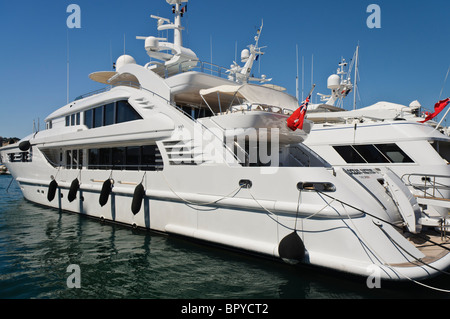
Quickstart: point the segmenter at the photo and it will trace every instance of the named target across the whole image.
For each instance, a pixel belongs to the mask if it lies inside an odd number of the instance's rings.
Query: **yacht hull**
[[[414,261],[425,256],[409,242],[388,222],[389,216],[381,210],[375,200],[357,188],[353,190],[355,195],[347,188],[351,178],[343,172],[325,168],[278,167],[230,167],[224,166],[219,169],[213,165],[186,167],[170,167],[154,172],[130,171],[84,170],[83,171],[52,168],[44,159],[38,150],[33,151],[33,163],[9,163],[8,167],[19,185],[25,198],[34,203],[103,220],[195,239],[277,259],[283,259],[279,252],[281,240],[296,231],[305,247],[304,259],[293,261],[366,277],[375,274],[382,279],[393,280],[425,279],[439,274],[438,270],[450,265],[450,258],[448,254],[430,263],[431,268],[425,265],[414,266]],[[333,183],[337,190],[331,193],[320,193],[312,191],[299,191],[297,183],[304,181],[321,181]],[[134,214],[132,208],[136,186],[143,184],[145,192],[139,210]],[[103,182],[108,179],[112,180],[112,190],[105,205],[101,206],[99,200],[102,194]],[[49,186],[53,176],[58,185],[55,197],[51,202],[48,198]],[[69,194],[76,178],[80,183],[74,200],[69,202]],[[367,213],[357,207],[373,207],[373,211]],[[399,253],[398,245],[409,254]],[[249,187],[242,180],[251,182]],[[343,211],[344,202],[348,204]]]

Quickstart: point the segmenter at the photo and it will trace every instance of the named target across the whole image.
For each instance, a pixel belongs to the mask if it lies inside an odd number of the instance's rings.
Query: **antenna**
[[[359,43],[356,50],[355,71],[355,76],[354,83],[355,81],[354,88],[354,95],[353,108],[355,111],[356,107],[356,103],[357,89],[357,84],[358,66],[359,48]]]
[[[302,56],[302,102],[304,99],[304,56]]]
[[[296,46],[296,63],[297,67],[296,84],[296,97],[298,101],[299,99],[299,69],[298,52],[298,43]]]
[[[438,100],[441,100],[442,94],[446,83],[449,75],[450,69],[450,65],[449,68],[445,77],[445,79],[441,90],[440,93]]]
[[[315,84],[314,83],[314,79],[313,81],[314,75],[314,54],[312,54],[312,58],[311,71],[311,85]]]
[[[126,52],[126,36],[124,32],[124,53],[123,53],[125,56]]]
[[[212,40],[212,36],[210,33],[210,55],[211,71],[211,75],[212,73],[212,67],[213,57]]]
[[[110,39],[110,65],[112,68],[113,64],[112,51],[112,43]]]
[[[69,65],[70,61],[69,48],[69,29],[67,29],[67,105],[69,102]]]

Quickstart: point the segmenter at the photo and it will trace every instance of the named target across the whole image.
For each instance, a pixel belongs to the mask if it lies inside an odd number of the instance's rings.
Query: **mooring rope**
[[[450,248],[445,246],[442,244],[436,242],[426,237],[416,233],[414,233],[405,229],[404,228],[394,224],[379,217],[369,213],[361,209],[342,201],[331,196],[320,191],[316,191],[330,198],[333,198],[337,201],[350,207],[376,219],[390,225],[391,226],[404,232],[406,232],[413,236],[415,236],[419,238],[429,242],[442,248],[450,252]]]
[[[320,191],[315,191],[333,200],[328,203],[320,210],[302,219],[302,220],[312,218],[335,201],[341,203],[355,230],[361,235],[350,216],[345,208],[347,206],[369,216],[370,216],[395,228],[409,233],[414,236],[418,237],[444,249],[450,251],[450,248],[438,243],[418,234],[405,230],[401,227],[363,210],[352,205]],[[194,202],[187,200],[182,197],[172,188],[165,175],[162,174],[170,190],[181,200],[192,205],[204,206],[214,204],[226,198],[230,197],[233,193],[236,193],[244,187],[241,185],[229,194],[213,201],[201,203],[199,202]],[[388,238],[398,247],[407,253],[417,261],[430,268],[440,273],[450,275],[450,273],[436,268],[415,257],[408,252],[400,245],[380,227],[379,227]],[[386,263],[391,268],[395,268],[395,271],[405,278],[421,286],[441,292],[450,293],[450,290],[447,290],[430,286],[409,277],[398,271],[398,267],[394,267]],[[278,215],[267,208],[263,205],[255,198],[250,190],[248,190],[250,195],[259,206],[271,215],[278,216]],[[295,225],[295,229],[296,231],[297,220],[299,212],[301,190],[299,192],[299,197],[297,203],[297,207]],[[374,249],[367,247],[371,252]],[[366,241],[363,242],[367,245]]]
[[[387,237],[398,247],[413,258],[418,262],[422,263],[423,265],[443,274],[450,275],[450,273],[439,269],[432,266],[431,265],[424,262],[418,258],[417,258],[411,254],[407,251],[400,245],[380,227],[380,228]],[[423,283],[407,276],[403,273],[399,271],[398,272],[398,268],[394,270],[400,274],[400,275],[413,282],[417,284],[433,290],[439,291],[441,292],[450,293],[450,290],[434,287]],[[394,267],[388,263],[389,267]]]
[[[418,234],[413,233],[402,228],[381,218],[366,212],[365,211],[338,199],[335,199],[339,202],[344,205],[346,205],[361,212],[388,224],[395,228],[405,231],[414,236],[418,237],[442,248],[446,250],[450,251],[450,248],[446,247],[443,245],[435,242],[425,237]],[[407,276],[397,269],[399,267],[394,267],[387,263],[386,264],[391,268],[395,268],[394,271],[398,273],[405,278],[417,284],[430,289],[446,293],[450,293],[450,290],[443,289],[427,285],[421,282],[411,278]],[[443,274],[450,275],[448,272],[438,269],[423,261],[413,256],[408,252],[400,245],[380,227],[379,227],[383,232],[396,246],[400,248],[407,253],[417,261],[430,268]],[[335,198],[331,196],[318,191],[320,193],[331,198]]]
[[[11,180],[6,190],[6,193],[9,193],[9,189],[11,185],[14,180],[14,176],[13,178],[11,174]]]
[[[210,202],[194,202],[187,200],[179,195],[172,187],[168,181],[164,173],[162,173],[163,177],[167,184],[167,185],[174,195],[175,195],[181,200],[189,204],[193,205],[202,206],[206,206],[217,203],[218,202],[224,199],[229,197],[233,194],[238,192],[239,190],[243,188],[243,185],[241,185],[236,189],[235,189],[227,195],[224,196],[220,198]]]

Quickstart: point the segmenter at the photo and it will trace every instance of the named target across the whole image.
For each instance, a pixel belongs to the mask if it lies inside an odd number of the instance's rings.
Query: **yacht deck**
[[[409,267],[422,266],[433,262],[441,258],[450,253],[450,234],[441,234],[435,231],[428,231],[430,232],[420,233],[423,238],[416,236],[412,235],[407,239],[426,256],[419,261],[409,262],[397,264],[390,264],[390,266],[399,267]]]

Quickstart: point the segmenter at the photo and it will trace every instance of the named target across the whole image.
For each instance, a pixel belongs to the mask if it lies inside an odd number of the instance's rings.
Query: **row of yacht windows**
[[[103,148],[83,150],[66,150],[66,161],[65,165],[67,169],[81,169],[83,166],[85,156],[87,156],[86,164],[88,169],[115,170],[135,170],[154,171],[163,169],[163,162],[158,147],[155,145],[148,145],[144,146],[119,147],[111,148]]]
[[[137,120],[142,119],[142,118],[130,104],[125,100],[121,100],[93,108],[84,112],[84,120],[83,124],[87,126],[89,129]],[[75,126],[81,124],[81,112],[80,112],[65,116],[65,126]],[[47,124],[48,129],[52,129],[52,123],[50,120]]]
[[[84,124],[89,128],[95,128],[115,124],[142,119],[142,118],[127,101],[119,101],[104,105],[85,111]]]
[[[78,113],[69,115],[65,117],[65,126],[71,126],[80,125],[80,118],[81,116],[79,111]]]
[[[395,144],[371,144],[367,145],[354,145],[332,146],[347,163],[358,164],[362,164],[369,163],[373,164],[378,163],[414,163],[414,161],[402,150]]]

